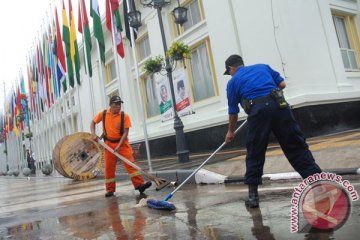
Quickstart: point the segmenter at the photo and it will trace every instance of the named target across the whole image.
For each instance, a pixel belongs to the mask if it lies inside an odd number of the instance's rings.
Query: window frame
[[[189,81],[189,93],[191,97],[190,97],[192,104],[194,104],[202,102],[212,98],[217,97],[219,96],[219,92],[216,75],[214,62],[212,54],[210,41],[209,37],[207,37],[201,40],[200,40],[190,47],[191,52],[195,49],[199,47],[204,44],[206,48],[209,64],[210,69],[210,73],[212,77],[212,82],[214,89],[214,96],[206,98],[201,100],[195,101],[194,90],[193,92],[194,84],[192,74],[191,75],[192,70],[191,63],[190,64],[191,59],[185,59],[186,74]]]
[[[336,11],[332,11],[332,19],[335,32],[337,39],[338,45],[340,52],[340,56],[342,50],[346,50],[346,51],[350,50],[354,51],[355,58],[356,64],[356,68],[355,69],[350,66],[350,68],[345,68],[345,64],[343,60],[342,58],[342,60],[344,68],[346,72],[359,72],[360,70],[360,47],[359,32],[357,31],[357,27],[354,15],[349,13],[348,14],[341,12]],[[344,19],[345,27],[346,32],[350,47],[350,49],[340,47],[338,32],[337,31],[334,20],[335,17],[342,18]],[[349,59],[349,54],[347,54],[347,55]]]
[[[150,40],[148,32],[146,32],[136,39],[135,43],[136,47],[136,56],[137,62],[141,63],[142,62],[146,60],[146,59],[150,57],[152,52],[151,51]],[[143,59],[141,59],[140,52],[140,46],[141,42],[146,38],[147,38],[149,42],[149,55],[147,56]]]
[[[173,25],[173,31],[175,38],[180,36],[187,32],[191,31],[195,26],[199,24],[205,20],[205,15],[204,13],[202,0],[197,0],[200,14],[200,21],[188,29],[186,30],[185,31],[184,27],[179,25],[174,22],[174,18],[173,14],[170,14],[171,21],[170,21]],[[182,7],[185,7],[189,9],[188,6],[188,5],[192,4],[190,3],[196,0],[187,0],[180,3],[181,8]]]
[[[143,98],[141,96],[143,103],[144,109],[146,114],[146,118],[149,119],[153,118],[160,117],[160,109],[158,109],[158,114],[151,116],[149,116],[149,114],[146,99],[148,96],[146,85],[146,82],[147,78],[151,77],[151,75],[144,74],[140,79],[141,79],[141,83],[142,89],[141,89]],[[156,81],[156,79],[154,75],[152,75],[152,81]],[[158,102],[154,104],[157,106],[158,106]],[[156,89],[154,89],[155,91],[155,95],[156,93]]]
[[[116,71],[116,67],[115,63],[116,65],[115,59],[112,58],[112,59],[108,61],[105,65],[105,83],[104,81],[105,86],[110,84],[116,80],[117,80],[118,75],[117,77],[116,75],[116,77],[111,79],[112,80],[109,80],[111,76],[112,78],[111,69],[111,63],[113,63],[115,67],[115,74],[117,74]]]

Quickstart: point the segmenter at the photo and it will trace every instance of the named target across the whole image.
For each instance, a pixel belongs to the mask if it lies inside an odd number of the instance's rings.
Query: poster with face
[[[156,82],[156,88],[158,96],[159,102],[159,106],[161,117],[162,122],[172,119],[174,117],[174,113],[173,106],[171,98],[171,91],[169,82],[166,76],[164,76]]]
[[[179,116],[183,116],[188,115],[194,113],[190,102],[188,81],[186,77],[185,69],[181,68],[181,69],[176,70],[172,73],[173,79],[173,83],[176,105],[176,110]],[[156,90],[159,101],[159,106],[161,117],[162,122],[167,121],[173,119],[174,115],[174,111],[172,101],[171,90],[168,78],[165,76],[156,81]]]
[[[193,113],[193,110],[190,102],[189,91],[188,81],[186,75],[185,69],[181,68],[173,72],[173,81],[174,89],[176,104],[176,112],[177,110],[179,116],[189,115],[189,114]]]

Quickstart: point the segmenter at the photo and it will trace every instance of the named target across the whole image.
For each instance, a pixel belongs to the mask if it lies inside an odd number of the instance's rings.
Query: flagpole
[[[123,92],[121,87],[120,72],[118,59],[118,55],[116,46],[115,33],[115,27],[116,27],[114,23],[113,14],[111,3],[111,1],[109,0],[105,0],[108,1],[109,1],[110,15],[111,21],[112,27],[111,25],[112,30],[111,32],[113,44],[113,51],[116,68],[117,75],[117,79],[119,86],[119,94],[123,99]]]
[[[20,138],[19,140],[20,144],[19,148],[20,147],[19,151],[20,155],[20,165],[22,165],[24,161],[24,157],[23,142],[24,127],[24,123],[26,119],[25,115],[24,118],[23,122],[19,121],[20,133]],[[22,103],[22,91],[21,86],[22,81],[24,81],[23,77],[23,73],[21,68],[20,67],[19,76],[19,80],[20,98],[20,119],[21,117],[21,113],[23,108]],[[18,169],[19,171],[21,170],[19,169]]]
[[[64,41],[62,43],[65,50],[65,57],[66,57],[65,61],[65,65],[67,70],[66,75],[65,73],[66,78],[65,80],[68,87],[67,92],[65,95],[66,103],[65,101],[66,110],[67,108],[67,98],[69,98],[70,122],[71,125],[69,133],[70,134],[74,132],[74,125],[72,108],[71,99],[72,90],[70,85],[69,72],[69,67],[67,59],[67,49],[64,40],[65,39],[61,39]],[[65,17],[67,21],[66,10],[64,7],[65,5],[63,0],[62,1],[62,6],[63,6],[62,10],[62,14],[63,16],[63,11],[65,11]],[[67,123],[67,110],[65,116],[66,117],[65,120]],[[63,23],[63,30],[64,28],[64,21]],[[70,30],[69,28],[69,32],[70,34]],[[64,20],[64,15],[63,18]],[[65,48],[64,47],[65,44]]]
[[[60,116],[60,118],[57,118],[57,124],[60,124],[60,128],[56,128],[57,130],[57,141],[63,137],[64,128],[63,125],[63,116],[61,111],[61,107],[64,101],[63,94],[62,96],[61,89],[61,84],[59,81],[57,72],[57,68],[59,59],[54,57],[55,70],[55,74],[57,90],[58,97],[57,100],[56,98],[57,102],[54,114]],[[52,12],[56,11],[55,15],[56,15],[57,18],[57,11],[56,5],[53,0],[50,3],[51,12]],[[57,23],[58,18],[55,19],[56,28],[58,28],[58,21]],[[56,32],[56,34],[57,39],[58,41],[57,30],[51,30],[54,31]],[[57,50],[57,46],[54,45],[54,49],[56,47]],[[66,133],[66,128],[65,131]]]
[[[43,153],[43,144],[42,140],[43,138],[42,134],[44,126],[44,103],[42,102],[43,94],[42,76],[41,69],[39,51],[39,45],[37,45],[37,62],[38,82],[38,90],[39,96],[38,94],[39,110],[39,117],[40,115],[39,122],[39,139],[40,143],[38,146],[37,159],[37,163],[36,163],[39,167],[39,161],[42,157]],[[39,31],[38,34],[39,36]],[[40,41],[35,41],[38,42]]]
[[[146,149],[147,158],[150,172],[152,172],[152,167],[150,150],[147,131],[147,126],[145,112],[142,99],[141,96],[142,96],[141,91],[140,75],[136,55],[137,57],[136,51],[136,47],[134,35],[134,30],[135,29],[130,26],[130,32],[132,48],[133,58],[136,76],[137,81],[138,85],[137,89],[140,106],[142,114],[143,126],[144,137]],[[127,13],[128,13],[133,9],[130,9],[131,7],[129,0],[126,0],[126,3],[124,1],[123,4],[128,4],[127,5]]]
[[[54,145],[55,146],[61,135],[62,128],[61,117],[60,120],[56,117],[57,115],[58,110],[60,99],[59,101],[60,96],[58,95],[60,92],[60,86],[58,85],[57,66],[56,62],[55,61],[54,52],[51,52],[51,62],[52,66],[51,67],[53,71],[52,73],[53,77],[53,86],[55,86],[54,93],[54,101],[52,111],[52,115],[53,123],[55,126],[55,133],[54,140],[55,138]],[[53,15],[52,15],[55,9],[53,9],[52,4],[52,2],[49,3],[50,7],[50,26],[49,24],[52,38],[53,36],[54,30],[52,24],[53,21],[54,23]],[[52,48],[56,47],[54,44],[54,39],[52,39]],[[59,122],[60,122],[60,129],[57,127]],[[54,162],[52,162],[52,166],[54,169]],[[54,82],[55,79],[55,84]]]
[[[74,78],[76,79],[76,83],[74,91],[74,96],[76,91],[78,102],[78,111],[80,119],[80,121],[78,117],[76,122],[80,122],[80,126],[79,126],[81,131],[83,131],[82,113],[81,109],[80,100],[79,88],[80,78],[78,79],[77,72],[77,68],[75,62],[75,55],[73,59],[73,57],[71,53],[72,51],[71,46],[72,43],[75,49],[74,50],[75,54],[76,52],[76,48],[78,45],[76,37],[75,22],[72,6],[71,0],[69,0],[69,23],[70,43],[70,52],[71,64],[73,65],[74,73]],[[73,40],[71,36],[72,36],[72,31],[74,31],[76,41],[74,42],[70,42]],[[74,118],[74,106],[72,106],[72,118]],[[75,133],[75,125],[74,126],[74,131]],[[78,70],[80,71],[80,65]],[[72,25],[73,26],[75,27],[73,29]],[[73,120],[74,122],[75,123],[75,120]],[[76,129],[78,131],[80,130]],[[75,100],[75,95],[74,98]]]
[[[25,59],[28,61],[29,59],[29,62],[27,62],[27,69],[28,77],[28,81],[29,87],[28,85],[29,91],[29,98],[27,98],[26,103],[26,111],[28,123],[28,130],[29,134],[33,134],[31,132],[30,120],[33,118],[31,116],[32,112],[30,112],[29,102],[31,105],[32,103],[32,76],[30,76],[29,71],[29,66],[31,66],[30,57],[30,53],[29,56]],[[32,151],[31,141],[32,136],[30,136],[29,139],[29,149],[31,153]]]
[[[4,142],[5,142],[6,160],[6,171],[8,171],[8,156],[7,139],[7,135],[10,135],[10,129],[7,129],[6,132]],[[4,112],[6,112],[6,86],[5,82],[3,82],[4,90],[3,88],[4,92]],[[8,120],[6,116],[7,121],[6,122],[8,125]]]
[[[36,77],[36,71],[37,71],[34,66],[34,69],[32,70],[36,70],[32,72],[33,76],[35,73],[35,83],[36,89],[33,99],[34,103],[34,107],[36,119],[38,122],[39,118],[39,107],[37,103],[38,87],[38,83]],[[32,46],[32,51],[33,55],[32,56],[33,60],[33,64],[36,65],[36,59],[34,62],[34,46]]]
[[[19,116],[15,115],[17,128],[19,134],[17,136],[15,133],[16,145],[17,150],[16,153],[16,157],[14,166],[15,168],[15,165],[19,165],[19,164],[21,160],[21,150],[19,140],[20,140],[19,136],[22,136],[22,132],[21,127],[19,121],[20,123],[21,105],[21,98],[20,101],[20,110],[18,107],[19,94],[21,95],[20,91],[17,91],[16,97],[16,108],[18,112],[19,110]],[[16,82],[17,87],[15,87],[15,89],[20,90],[20,87],[19,80],[17,77]],[[14,170],[13,168],[12,170]]]
[[[43,142],[44,141],[43,153],[44,161],[42,162],[48,162],[50,158],[51,157],[47,154],[52,151],[51,150],[51,139],[49,135],[50,129],[50,107],[51,105],[50,94],[48,90],[50,90],[49,77],[48,78],[47,66],[45,61],[45,57],[47,58],[46,53],[45,55],[46,47],[43,43],[44,47],[43,52],[43,63],[44,73],[45,75],[43,80],[45,81],[45,98],[47,99],[47,103],[45,109],[45,115],[44,134],[43,132],[44,136]],[[45,31],[45,35],[49,41],[49,37],[46,28],[46,24],[44,19],[43,17],[43,21],[42,31]],[[43,38],[43,42],[45,43],[45,45],[49,43],[44,40],[47,40]],[[45,29],[43,29],[44,26]]]
[[[103,76],[103,71],[101,58],[100,51],[100,46],[98,40],[96,41],[97,43],[98,54],[99,70],[99,76],[101,83],[102,81],[103,91],[103,105],[105,109],[107,106],[107,96],[106,92],[105,83]]]
[[[50,33],[48,32],[47,23],[46,24],[44,20],[45,35],[46,33],[47,40],[46,44],[45,49],[47,49],[46,54],[46,64],[44,60],[44,66],[48,66],[45,69],[45,76],[47,76],[47,79],[46,79],[48,87],[47,91],[48,101],[48,106],[47,110],[45,135],[46,135],[48,142],[47,146],[49,147],[45,150],[45,161],[50,164],[51,155],[52,149],[54,145],[54,134],[50,134],[50,130],[54,124],[53,117],[52,119],[53,107],[54,103],[52,103],[51,94],[51,86],[52,86],[48,68],[49,67],[51,68],[49,61],[50,61],[50,52],[49,54],[50,48],[49,50],[50,42]],[[49,17],[47,11],[46,13],[47,21],[48,21]],[[48,22],[49,26],[51,26],[52,25]]]
[[[93,21],[93,29],[94,37],[96,38],[98,54],[99,70],[99,85],[102,85],[103,89],[103,107],[107,109],[107,96],[106,92],[105,83],[103,76],[102,62],[105,64],[105,60],[104,58],[104,63],[102,60],[102,52],[100,48],[100,43],[99,38],[104,41],[104,49],[105,47],[105,43],[103,35],[101,19],[99,9],[98,1],[96,0],[92,0],[90,3],[90,16],[92,17]],[[100,34],[99,30],[101,29],[101,35],[98,34]]]
[[[51,129],[57,129],[48,137],[51,139],[50,150],[50,154],[57,141],[57,134],[58,130],[55,126],[57,125],[57,121],[55,115],[55,111],[57,106],[56,103],[56,89],[57,79],[55,75],[58,75],[55,73],[54,75],[54,63],[53,50],[53,40],[52,15],[51,17],[53,10],[52,12],[51,1],[50,4],[50,14],[46,13],[47,21],[49,25],[48,39],[48,51],[47,58],[48,56],[47,63],[48,62],[52,78],[49,77],[49,88],[50,92],[49,93],[50,103],[52,103],[51,107],[49,110],[49,132],[51,127]],[[48,158],[51,159],[51,156]],[[54,81],[55,79],[55,83],[54,85]],[[52,97],[51,95],[52,92]]]
[[[95,114],[94,99],[94,94],[92,81],[92,77],[90,76],[90,72],[87,60],[88,59],[87,52],[87,48],[85,40],[85,33],[84,16],[83,7],[84,7],[82,3],[83,3],[82,0],[80,0],[78,1],[79,5],[80,13],[83,35],[82,36],[83,49],[85,58],[84,60],[86,69],[88,70],[88,78],[90,89],[90,99],[92,112],[92,116],[96,115]],[[91,57],[91,51],[90,53],[90,59]],[[91,42],[91,39],[90,40]]]

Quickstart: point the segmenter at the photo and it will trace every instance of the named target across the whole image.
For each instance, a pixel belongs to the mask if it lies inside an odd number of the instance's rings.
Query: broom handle
[[[195,174],[211,159],[214,155],[226,145],[226,142],[224,141],[207,159],[195,170],[184,180],[181,184],[166,197],[164,201],[166,201],[170,199],[174,194],[179,189]],[[247,120],[246,120],[235,130],[235,134],[246,124]]]
[[[101,145],[105,148],[110,152],[127,164],[136,169],[142,173],[148,178],[153,181],[156,179],[156,178],[149,173],[142,169],[140,167],[133,163],[129,160],[121,155],[117,152],[116,152],[110,147],[105,143],[99,139],[98,142]]]

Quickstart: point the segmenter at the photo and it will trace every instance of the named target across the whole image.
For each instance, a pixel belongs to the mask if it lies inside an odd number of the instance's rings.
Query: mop
[[[195,174],[209,161],[212,157],[226,145],[226,144],[225,140],[204,162],[187,177],[180,185],[164,198],[164,200],[155,199],[151,199],[147,200],[147,205],[149,208],[163,210],[167,210],[171,211],[176,209],[176,207],[171,203],[167,201],[172,198],[175,193]],[[247,120],[246,120],[236,129],[235,134],[240,131],[241,128],[246,124]]]

